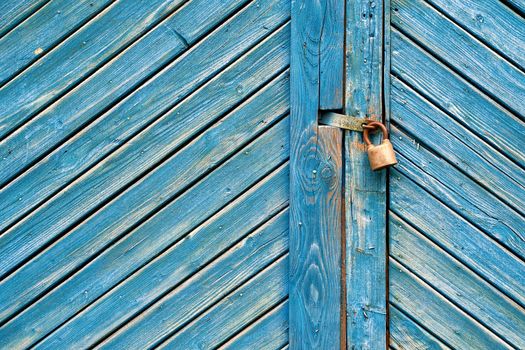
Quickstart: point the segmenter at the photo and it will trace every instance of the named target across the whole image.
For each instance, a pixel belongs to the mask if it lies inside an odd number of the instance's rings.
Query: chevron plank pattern
[[[391,5],[391,122],[392,136],[400,164],[390,173],[390,322],[391,348],[396,349],[525,349],[525,152],[525,105],[523,101],[525,89],[525,15],[522,1],[392,0]]]
[[[20,1],[1,4],[0,43],[0,220],[0,348],[13,349],[149,348],[154,347],[182,349],[243,348],[283,349],[288,342],[288,236],[289,82],[290,0],[159,0],[147,1],[82,0]]]

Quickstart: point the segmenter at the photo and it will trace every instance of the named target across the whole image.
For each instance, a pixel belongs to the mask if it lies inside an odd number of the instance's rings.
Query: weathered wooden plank
[[[161,229],[170,231],[181,230],[170,240],[176,240],[176,244],[130,278],[121,283],[84,311],[63,326],[59,333],[79,346],[86,346],[116,329],[157,299],[185,281],[238,241],[246,237],[247,233],[254,231],[284,208],[288,199],[288,167],[281,168],[237,200],[209,219],[191,232],[186,233],[186,227],[174,224],[164,225]],[[113,249],[120,254],[151,232],[139,231],[134,238],[130,238]],[[85,282],[95,281],[99,271],[88,268],[80,277]],[[108,257],[102,257],[106,264],[119,263],[119,258],[114,262],[108,259],[119,255],[109,253]],[[148,243],[146,254],[151,257],[156,248],[155,244]],[[115,279],[105,281],[106,289],[109,284],[119,282]],[[151,283],[152,276],[156,276],[155,283]],[[129,300],[136,300],[131,304]],[[83,304],[76,304],[77,308]],[[135,257],[140,260],[140,256]]]
[[[84,264],[106,247],[114,239],[129,230],[158,206],[163,204],[168,199],[182,191],[193,182],[229,157],[238,147],[266,129],[266,125],[275,123],[288,106],[288,80],[284,79],[276,86],[265,91],[260,98],[234,112],[178,153],[151,175],[106,206],[55,244],[32,260],[15,273],[0,283],[0,287],[5,291],[0,297],[1,312],[4,318],[23,306],[54,283]],[[74,254],[82,250],[84,254]]]
[[[81,0],[77,1],[65,0],[52,1],[0,39],[0,51],[2,55],[0,59],[0,85],[2,85],[14,75],[45,54],[68,36],[84,25],[100,11],[113,2],[112,0]]]
[[[523,215],[525,211],[525,188],[523,179],[525,179],[525,170],[503,156],[478,137],[431,104],[413,90],[409,86],[394,78],[392,82],[392,120],[400,125],[412,135],[417,135],[416,142],[420,142],[459,168],[491,192]],[[420,132],[425,129],[428,132]]]
[[[291,33],[290,107],[291,113],[290,184],[290,292],[289,301],[290,323],[290,349],[334,349],[340,347],[340,321],[341,265],[341,244],[342,138],[340,130],[318,125],[318,113],[320,105],[320,57],[323,23],[326,17],[327,3],[311,0],[292,1]]]
[[[491,330],[501,338],[516,348],[525,348],[525,342],[523,335],[525,331],[525,312],[522,307],[512,301],[485,281],[427,239],[392,212],[389,223],[391,240],[390,253],[396,260],[408,267],[417,275],[441,294],[486,327]]]
[[[24,192],[35,201],[38,194],[36,181],[40,181],[40,190],[45,194],[54,188],[57,183],[65,182],[71,175],[97,160],[104,154],[115,148],[135,129],[145,124],[158,113],[169,112],[163,116],[162,123],[155,123],[132,142],[126,142],[118,154],[95,167],[80,180],[26,218],[1,237],[0,256],[10,256],[0,268],[3,273],[27,257],[95,207],[164,157],[176,147],[193,136],[201,128],[212,120],[211,107],[228,109],[227,100],[233,105],[251,93],[288,64],[288,51],[285,45],[287,30],[283,28],[278,33],[255,49],[253,56],[249,54],[221,74],[221,78],[213,80],[198,98],[200,102],[192,101],[192,108],[171,111],[166,104],[175,99],[172,94],[179,93],[181,98],[189,93],[190,88],[195,88],[200,80],[209,79],[212,73],[240,53],[235,50],[228,50],[230,45],[241,49],[240,30],[234,32],[228,42],[221,36],[215,38],[215,45],[222,46],[224,53],[219,48],[213,64],[215,69],[201,63],[194,55],[188,55],[184,62],[175,66],[172,73],[179,79],[180,85],[166,82],[166,78],[174,78],[170,73],[148,88],[148,94],[141,90],[136,96],[104,119],[73,139],[43,161],[40,167],[29,173],[4,191],[1,196],[13,202],[13,196]],[[247,84],[231,86],[229,94],[225,94],[222,84],[233,82]],[[258,38],[262,33],[251,26],[246,26],[253,39]],[[285,11],[279,6],[273,6],[277,13]],[[28,193],[24,182],[33,189],[33,193]],[[199,56],[197,50],[196,55],[207,61],[211,59],[207,56]],[[224,55],[224,62],[218,59],[219,52]],[[208,100],[217,100],[204,105],[202,99]],[[247,39],[244,45],[255,44]],[[261,12],[254,6],[252,10],[256,13]],[[192,114],[197,110],[202,111],[200,115]],[[20,232],[34,232],[29,236]],[[147,102],[147,95],[154,101]],[[195,76],[197,70],[203,75]],[[64,218],[64,211],[69,215]],[[147,140],[148,144],[140,143]],[[125,158],[121,153],[127,153]]]
[[[2,15],[0,18],[0,37],[4,36],[4,35],[37,11],[39,9],[46,5],[50,0],[12,0],[10,1],[4,1],[0,2],[0,12]]]
[[[508,58],[523,69],[525,68],[525,58],[523,54],[523,48],[525,48],[525,18],[516,13],[499,1],[452,0],[430,0],[429,2],[436,7],[447,16],[493,48],[498,51],[500,55]]]
[[[523,16],[525,16],[525,1],[521,0],[505,0],[508,5],[509,5],[516,11]]]
[[[168,199],[175,195],[232,154],[238,147],[266,129],[268,124],[274,124],[288,108],[288,78],[284,76],[230,115],[221,120],[221,122],[196,139],[188,146],[179,152],[152,174],[107,205],[55,244],[36,257],[12,275],[0,283],[0,287],[6,292],[0,294],[1,315],[3,319],[25,304],[52,284],[83,264],[104,247],[113,239],[132,227],[146,215]],[[74,252],[83,250],[85,254],[75,254]],[[213,116],[210,108],[207,115]]]
[[[390,181],[391,210],[422,232],[426,236],[438,245],[506,294],[520,304],[525,306],[525,263],[510,253],[474,226],[466,221],[457,214],[422,189],[400,173],[393,171]]]
[[[112,58],[127,45],[179,6],[184,0],[153,0],[147,1],[117,2],[98,15],[85,27],[75,33],[71,38],[27,69],[21,74],[4,86],[0,95],[0,138],[2,138],[31,117],[36,112],[41,109],[61,95],[64,91],[82,80],[100,66]]]
[[[391,304],[389,309],[390,329],[390,346],[396,349],[433,350],[448,350],[450,348],[408,317],[400,310]]]
[[[228,253],[222,256],[211,265],[200,271],[191,279],[173,291],[132,321],[127,324],[101,345],[101,349],[128,348],[132,347],[143,348],[156,345],[191,319],[192,315],[205,309],[222,297],[239,284],[250,278],[270,263],[283,255],[288,247],[288,216],[286,212],[270,222],[263,229],[254,233],[231,249]]]
[[[324,2],[324,11],[320,47],[320,64],[319,101],[320,109],[330,110],[331,109],[341,110],[343,105],[344,73],[344,54],[345,4],[345,0],[328,0]]]
[[[0,330],[0,339],[6,342],[28,342],[35,341],[88,305],[168,247],[177,241],[254,184],[286,160],[289,154],[288,141],[288,123],[285,119],[251,144],[245,147],[224,164],[166,206],[115,245],[92,261],[79,272],[23,312]],[[108,330],[102,326],[101,318],[96,318],[89,329],[75,330],[73,334],[67,333],[68,327],[61,330],[69,337],[80,343],[84,337],[95,337],[97,329],[104,334]],[[155,180],[168,183],[174,178],[160,172]],[[112,321],[115,309],[111,308],[105,321]],[[88,247],[80,246],[80,254],[84,255]],[[140,288],[146,284],[151,275],[146,275],[146,282],[142,281]],[[131,300],[141,300],[141,298],[121,300],[127,304]],[[162,232],[162,235],[152,235],[151,232]],[[172,163],[168,168],[174,169],[176,163]],[[145,296],[138,287],[139,296]],[[77,322],[90,322],[88,318]],[[121,317],[121,313],[114,316]]]
[[[242,330],[251,323],[286,297],[288,293],[288,256],[285,255],[244,284],[233,291],[210,310],[208,310],[196,319],[176,333],[159,347],[165,349],[215,349],[234,335]]]
[[[9,137],[0,142],[0,183],[4,184],[48,153],[66,138],[77,132],[112,106],[181,53],[187,45],[193,45],[222,20],[247,1],[230,1],[226,4],[221,0],[195,0],[187,4],[152,30],[126,50],[97,71],[88,79],[19,128]],[[10,215],[11,220],[17,216]]]
[[[392,39],[395,49],[392,53],[392,72],[419,92],[424,94],[434,104],[460,122],[472,132],[496,148],[521,166],[525,168],[525,155],[521,146],[525,139],[525,123],[501,107],[490,99],[481,91],[467,82],[435,59],[431,57],[409,39],[398,31],[392,30]]]
[[[392,23],[401,30],[409,35],[423,45],[430,51],[453,67],[465,77],[474,82],[491,94],[493,98],[501,102],[519,114],[525,117],[525,108],[521,96],[525,88],[525,76],[524,72],[503,59],[472,36],[446,18],[422,0],[393,0]]]
[[[422,325],[433,332],[437,336],[442,339],[453,348],[462,349],[511,349],[511,347],[495,336],[474,320],[436,292],[421,280],[396,261],[391,258],[389,263],[391,303],[413,317]]]
[[[287,344],[288,340],[288,319],[289,315],[288,302],[287,300],[269,313],[225,344],[218,349],[242,350],[259,349],[269,350],[280,349],[284,350],[288,348]]]
[[[346,286],[347,348],[367,348],[376,349],[385,348],[387,344],[386,305],[387,301],[386,290],[386,171],[372,172],[369,165],[366,149],[362,141],[361,133],[346,131],[345,136],[345,211],[346,233]],[[347,79],[345,98],[346,114],[358,117],[382,120],[383,72],[383,1],[347,1],[346,70]]]
[[[297,206],[295,215],[290,224],[295,228],[294,261],[295,266],[291,276],[291,285],[294,290],[294,303],[290,302],[290,322],[295,324],[290,337],[290,348],[301,349],[310,346],[314,348],[327,349],[339,347],[340,337],[341,255],[341,219],[342,211],[341,202],[342,178],[341,174],[342,160],[341,154],[342,142],[341,131],[331,127],[318,126],[318,144],[314,145],[313,140],[300,152],[306,159],[301,159],[302,171],[296,170],[295,177],[302,176],[303,185],[308,187],[291,192]],[[314,152],[313,147],[319,147]]]
[[[274,124],[288,109],[288,87],[289,81],[286,74],[256,95],[249,101],[221,120],[219,124],[213,126],[189,145],[173,156],[165,165],[161,165],[157,171],[159,175],[151,175],[137,186],[130,189],[98,212],[63,238],[59,243],[52,246],[25,265],[14,274],[0,283],[0,287],[6,291],[0,296],[1,314],[4,317],[21,307],[71,270],[76,269],[107,244],[107,242],[123,233],[160,204],[180,191],[228,157],[241,145],[266,129],[268,124]],[[207,112],[207,116],[213,117],[213,110],[208,105],[200,104]],[[73,254],[88,247],[89,254]],[[204,115],[194,108],[199,104],[193,104],[192,110],[198,115]],[[123,159],[132,160],[132,156],[124,156]],[[228,109],[228,102],[223,106]]]
[[[425,146],[417,144],[414,139],[396,127],[392,126],[392,137],[396,139],[396,147],[399,164],[396,169],[401,172],[470,222],[480,228],[486,234],[492,237],[521,258],[525,260],[525,222],[524,218],[507,206],[477,183],[468,177],[441,158],[427,150]]]

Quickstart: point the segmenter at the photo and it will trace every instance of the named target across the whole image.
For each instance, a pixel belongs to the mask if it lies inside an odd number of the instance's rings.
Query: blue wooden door
[[[392,139],[398,154],[399,164],[390,174],[390,208],[389,219],[390,241],[390,324],[391,346],[395,349],[496,349],[525,348],[525,105],[525,6],[523,1],[392,0],[390,6],[390,98]]]
[[[247,348],[281,349],[288,344],[288,210],[290,1],[283,0],[152,0],[148,1],[78,0],[2,1],[0,12],[0,348],[81,349],[91,347],[125,349],[159,347],[180,349]]]

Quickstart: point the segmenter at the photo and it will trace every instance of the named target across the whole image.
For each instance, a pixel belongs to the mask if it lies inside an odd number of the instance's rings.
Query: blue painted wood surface
[[[242,349],[264,348],[281,349],[288,349],[288,345],[286,343],[288,340],[288,320],[289,314],[288,303],[287,301],[278,306],[265,316],[243,332],[238,335],[223,346],[222,349],[229,349],[233,350]]]
[[[290,1],[278,0],[106,1],[76,3],[63,11],[59,8],[70,0],[58,0],[28,9],[2,4],[10,17],[0,23],[0,46],[5,47],[4,75],[8,81],[0,90],[1,169],[0,174],[0,256],[0,348],[32,347],[59,349],[98,347],[140,349],[152,344],[178,348],[241,347],[251,343],[266,349],[283,349],[288,343],[289,110]],[[43,49],[36,58],[32,46],[14,45],[18,37]],[[67,17],[59,27],[55,23],[61,15]],[[17,64],[9,65],[7,58],[17,57]]]
[[[211,31],[224,18],[243,5],[247,1],[229,1],[227,6],[219,6],[223,2],[215,1],[192,1],[152,29],[117,57],[97,71],[88,79],[52,105],[33,117],[31,121],[19,128],[12,135],[0,142],[0,182],[4,185],[25,170],[29,168],[60,145],[63,140],[71,137],[92,121],[100,117],[111,107],[118,103],[138,86],[158,72],[184,51],[188,45],[195,46],[198,40]]]
[[[386,228],[386,171],[371,172],[365,145],[362,139],[362,132],[345,131],[345,214],[346,236],[346,296],[347,348],[364,349],[383,349],[387,346],[386,295],[386,257],[387,251]],[[345,110],[348,115],[382,121],[383,107],[383,38],[383,1],[347,1],[346,70]]]
[[[146,172],[150,166],[161,160],[167,153],[155,152],[157,146],[176,147],[190,138],[202,126],[187,119],[186,123],[171,124],[171,118],[185,118],[186,114],[171,109],[194,89],[206,82],[227,65],[269,34],[269,29],[278,28],[287,19],[286,4],[278,2],[264,18],[267,22],[258,19],[259,9],[254,4],[238,15],[238,22],[233,21],[212,34],[209,45],[200,46],[184,55],[155,79],[150,81],[101,118],[68,141],[1,192],[16,207],[25,200],[45,198],[54,193],[59,185],[69,185],[57,196],[32,212],[0,238],[0,256],[9,255],[10,259],[0,269],[2,274],[20,263],[83,218],[86,212],[98,209],[140,174]],[[273,48],[281,51],[279,55],[267,51],[271,48],[259,50],[259,55],[263,56],[258,65],[245,61],[243,67],[234,72],[230,69],[224,85],[242,72],[246,78],[268,80],[270,73],[285,67],[275,67],[272,60],[284,65],[288,54],[287,47],[278,46],[276,40],[287,41],[282,38],[274,38]],[[177,129],[176,142],[158,142],[159,137],[167,137],[162,131],[166,124]],[[249,94],[252,87],[248,80],[245,86],[240,82],[229,90],[234,94]],[[149,137],[151,143],[149,147],[141,142],[129,142],[130,138],[136,135],[139,131],[143,131],[138,138]],[[250,19],[255,23],[233,33],[233,28]],[[253,69],[263,66],[268,74],[254,75]],[[131,160],[121,153],[131,152],[137,163],[131,165]],[[120,150],[108,160],[103,157],[116,149]],[[149,125],[162,116],[164,123]],[[69,214],[61,220],[65,209]],[[126,171],[122,168],[122,163],[127,164]],[[111,181],[111,186],[103,185],[107,181]],[[178,84],[169,84],[175,78]],[[83,173],[82,179],[74,178]],[[205,95],[204,99],[209,99],[211,95]],[[211,116],[205,113],[202,118]],[[119,161],[113,160],[118,155]]]
[[[524,349],[525,319],[525,261],[525,220],[524,216],[525,176],[523,145],[525,130],[523,51],[524,12],[520,8],[522,1],[491,1],[391,0],[391,33],[390,104],[393,142],[400,163],[390,175],[390,331],[392,348]]]
[[[3,108],[0,112],[0,138],[4,138],[40,110],[49,105],[92,73],[117,55],[127,46],[181,5],[182,0],[155,0],[145,2],[141,1],[117,2],[104,11],[86,26],[76,32],[57,49],[52,51],[29,67],[21,74],[4,86],[0,95],[0,104]]]
[[[289,340],[291,349],[335,349],[340,347],[341,325],[341,270],[342,182],[342,134],[340,130],[332,127],[318,125],[318,115],[320,107],[320,90],[322,46],[323,30],[327,30],[323,25],[331,9],[327,2],[296,0],[292,2],[291,14],[290,125],[290,281],[289,294],[290,325]]]
[[[39,9],[47,4],[51,0],[19,0],[17,1],[4,1],[0,3],[0,13],[2,13],[2,20],[0,23],[0,37],[2,37],[30,16]]]
[[[2,52],[2,62],[0,62],[0,85],[4,85],[7,81],[11,80],[32,63],[57,46],[66,38],[83,26],[100,13],[111,4],[113,0],[82,0],[78,1],[64,0],[50,2],[11,31],[0,39],[0,52]]]
[[[345,39],[345,0],[327,0],[323,2],[324,9],[321,32],[320,50],[319,101],[319,107],[323,110],[339,110],[343,108],[344,80],[344,61]]]

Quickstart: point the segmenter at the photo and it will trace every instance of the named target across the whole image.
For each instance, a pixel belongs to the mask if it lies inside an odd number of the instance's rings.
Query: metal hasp
[[[367,150],[370,166],[374,172],[397,164],[395,153],[392,144],[389,139],[387,130],[384,124],[379,122],[371,122],[363,126],[364,127],[363,140],[367,146]],[[374,131],[378,129],[381,129],[383,136],[381,144],[375,145],[370,141],[369,136],[370,131]]]
[[[355,117],[330,111],[321,111],[320,120],[318,121],[322,124],[341,128],[347,130],[362,132],[364,131],[363,125],[373,122],[373,119],[359,118]]]

